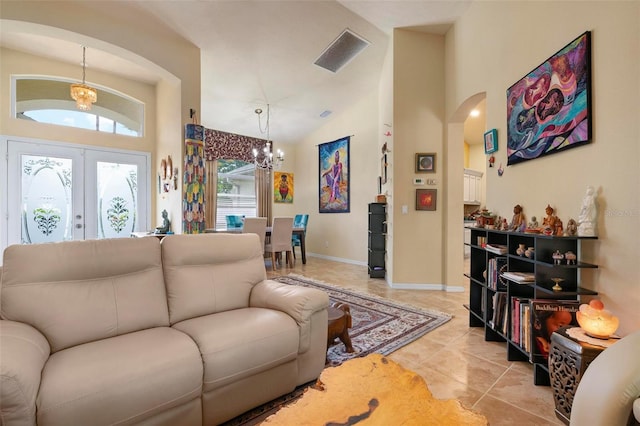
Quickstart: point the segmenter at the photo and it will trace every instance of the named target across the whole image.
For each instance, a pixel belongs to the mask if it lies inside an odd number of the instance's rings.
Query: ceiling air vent
[[[314,63],[315,64],[332,72],[335,73],[351,61],[356,56],[371,43],[346,28],[322,53]]]

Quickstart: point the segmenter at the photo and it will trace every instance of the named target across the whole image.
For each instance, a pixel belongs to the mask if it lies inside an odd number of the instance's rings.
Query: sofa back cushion
[[[188,319],[223,311],[248,307],[250,293],[254,285],[266,279],[266,272],[260,238],[255,234],[209,234],[166,236],[161,243],[162,257],[171,324]]]
[[[51,346],[53,352],[80,344],[157,326],[168,326],[168,311],[165,286],[163,281],[159,240],[155,237],[93,240],[9,246],[4,253],[0,304],[0,314],[2,318],[30,324],[44,334]]]

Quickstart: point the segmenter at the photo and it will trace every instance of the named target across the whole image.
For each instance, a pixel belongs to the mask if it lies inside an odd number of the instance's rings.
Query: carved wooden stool
[[[339,338],[341,342],[345,345],[346,351],[350,353],[354,352],[350,337],[347,330],[352,327],[352,320],[349,306],[346,304],[337,302],[330,305],[328,309],[328,324],[327,349],[334,344],[336,338]]]
[[[578,341],[567,334],[568,326],[560,328],[551,335],[551,341],[549,357],[549,367],[550,379],[554,397],[556,417],[568,425],[570,421],[570,414],[574,396],[581,378],[588,366],[605,348],[587,343]]]

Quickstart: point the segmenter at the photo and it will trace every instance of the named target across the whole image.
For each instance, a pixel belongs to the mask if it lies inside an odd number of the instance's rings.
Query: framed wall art
[[[490,154],[498,150],[498,146],[497,131],[495,128],[484,133],[484,144],[485,154]]]
[[[416,210],[421,211],[436,211],[437,193],[437,189],[416,189]]]
[[[512,165],[589,143],[592,135],[591,100],[591,63],[590,32],[587,31],[571,42],[513,85],[507,89],[507,165]]]
[[[293,173],[285,172],[274,171],[274,203],[293,203],[294,197],[294,177]]]
[[[435,173],[436,159],[436,153],[415,153],[415,173]]]
[[[350,155],[349,151],[350,137],[346,137],[334,141],[325,143],[318,145],[319,151],[319,213],[348,213],[350,210]]]

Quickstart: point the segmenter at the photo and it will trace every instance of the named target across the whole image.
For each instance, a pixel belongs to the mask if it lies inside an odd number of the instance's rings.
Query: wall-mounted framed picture
[[[498,150],[498,144],[497,131],[495,128],[484,133],[484,146],[485,154],[490,154]]]
[[[435,173],[436,169],[436,153],[415,153],[415,173]]]
[[[285,172],[274,171],[274,203],[293,203],[294,197],[294,177],[293,173]]]
[[[525,76],[507,89],[507,165],[512,165],[586,144],[591,142],[592,133],[591,98],[591,45],[590,32],[587,31],[572,41]]]
[[[416,210],[421,211],[436,211],[437,193],[437,189],[416,189]]]
[[[319,151],[319,213],[350,213],[350,156],[349,151],[350,137],[344,137],[344,138],[318,145]]]

